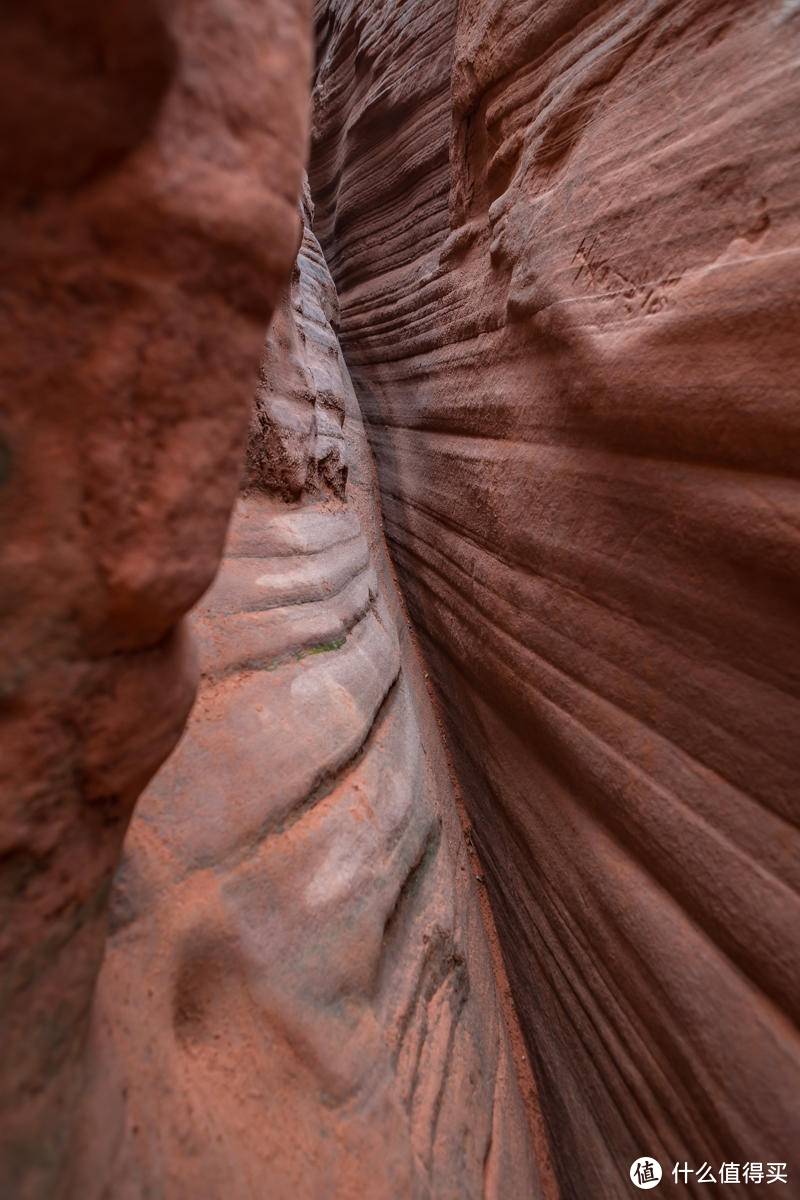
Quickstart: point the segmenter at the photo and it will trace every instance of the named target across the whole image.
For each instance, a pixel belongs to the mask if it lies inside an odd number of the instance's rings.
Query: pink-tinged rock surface
[[[800,912],[798,901],[798,528],[798,353],[800,9],[789,2],[582,3],[497,0],[379,5],[363,0],[321,0],[311,173],[318,232],[340,293],[342,343],[376,456],[387,536],[441,698],[523,1028],[535,1063],[562,1193],[577,1200],[628,1195],[628,1164],[641,1153],[694,1165],[760,1159],[795,1161],[789,1188],[797,1194]]]
[[[103,950],[109,885],[135,798],[178,739],[194,695],[196,666],[180,619],[214,577],[238,483],[256,366],[270,312],[295,255],[299,230],[296,210],[305,144],[310,41],[304,4],[286,0],[230,0],[120,3],[11,1],[0,15],[0,309],[2,317],[0,448],[2,613],[0,655],[3,731],[0,825],[0,1024],[3,1047],[0,1075],[0,1195],[9,1200],[54,1200],[64,1193],[91,997]]]
[[[374,1200],[541,1196],[479,907],[441,745],[386,555],[373,476],[361,420],[332,326],[336,294],[314,237],[306,231],[294,278],[269,335],[251,430],[244,491],[236,506],[220,575],[192,617],[204,679],[186,734],[138,804],[111,899],[111,934],[97,993],[90,1044],[91,1081],[75,1196],[178,1200],[207,1196]],[[339,464],[328,478],[320,464]]]

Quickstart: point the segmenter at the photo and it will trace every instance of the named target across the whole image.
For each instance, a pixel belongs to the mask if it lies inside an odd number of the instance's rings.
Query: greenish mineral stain
[[[325,653],[338,650],[346,643],[346,636],[331,641],[318,644],[300,652],[297,657],[303,657],[307,655],[311,655]]]

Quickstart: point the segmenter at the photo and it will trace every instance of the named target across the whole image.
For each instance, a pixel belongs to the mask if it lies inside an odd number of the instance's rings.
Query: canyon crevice
[[[800,7],[791,0],[315,0],[121,0],[12,0],[0,17],[0,315],[2,561],[0,887],[0,1196],[5,1200],[614,1200],[632,1193],[631,1161],[644,1154],[670,1167],[766,1160],[789,1167],[784,1195],[799,1195],[800,957],[798,550],[800,159]],[[685,1193],[707,1193],[694,1170]]]
[[[372,469],[357,405],[330,321],[336,312],[335,292],[307,218],[290,289],[275,310],[251,424],[243,489],[232,516],[221,571],[191,619],[203,672],[198,698],[185,737],[138,804],[111,897],[111,931],[95,1002],[89,1059],[92,1077],[75,1192],[88,1200],[106,1196],[351,1197],[540,1195],[529,1135],[446,763],[386,554]]]

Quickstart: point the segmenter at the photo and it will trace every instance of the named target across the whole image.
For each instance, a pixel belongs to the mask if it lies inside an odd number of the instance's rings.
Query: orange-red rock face
[[[2,1030],[0,1195],[54,1199],[68,1186],[66,1162],[82,1079],[82,1057],[92,990],[101,960],[110,880],[135,798],[177,740],[192,701],[197,668],[180,618],[213,578],[238,484],[255,370],[267,320],[297,250],[297,202],[304,151],[310,43],[305,6],[288,0],[123,3],[11,1],[0,15],[0,309],[2,320],[0,441],[3,743],[0,824],[0,1026]]]
[[[630,1159],[647,1152],[665,1163],[791,1158],[798,1136],[799,1047],[795,1031],[800,965],[798,885],[798,417],[798,127],[800,14],[793,3],[482,1],[389,5],[353,0],[318,3],[319,50],[311,173],[319,235],[339,290],[342,342],[376,455],[387,535],[443,701],[519,1011],[538,1072],[563,1195],[580,1199],[624,1195]]]
[[[185,737],[137,805],[111,899],[111,934],[95,1003],[89,1059],[91,1075],[74,1196],[194,1200],[198,1196],[279,1200],[441,1198],[488,1200],[541,1196],[475,892],[441,747],[386,557],[374,480],[358,408],[330,321],[336,298],[316,240],[307,229],[292,282],[268,337],[250,438],[245,490],[235,508],[220,574],[191,619],[200,647],[203,682]]]

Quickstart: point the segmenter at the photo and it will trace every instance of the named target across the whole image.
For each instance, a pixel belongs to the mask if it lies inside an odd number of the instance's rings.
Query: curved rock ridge
[[[0,386],[0,574],[2,578],[0,816],[0,1195],[9,1200],[58,1200],[64,1193],[73,1123],[82,1091],[83,1054],[92,994],[103,953],[109,886],[136,798],[178,739],[195,694],[196,661],[181,619],[214,577],[238,484],[254,375],[266,325],[296,253],[311,52],[309,12],[302,0],[140,0],[109,5],[103,0],[9,0],[0,13]]]
[[[798,514],[798,314],[792,281],[800,264],[798,6],[790,3],[474,0],[394,5],[362,0],[320,0],[311,175],[317,230],[339,290],[341,340],[376,458],[387,538],[442,703],[523,1029],[534,1060],[563,1195],[579,1199],[627,1195],[629,1162],[642,1153],[694,1166],[765,1157],[791,1161],[798,1138],[800,927],[798,892]]]
[[[92,1071],[74,1192],[81,1197],[248,1198],[500,1198],[541,1195],[482,921],[440,742],[386,556],[372,471],[357,405],[329,318],[335,314],[335,293],[316,240],[306,228],[292,283],[267,342],[242,494],[235,507],[220,575],[191,618],[203,669],[199,697],[184,738],[141,799],[128,834],[111,901],[111,932],[93,1014],[90,1051]]]

